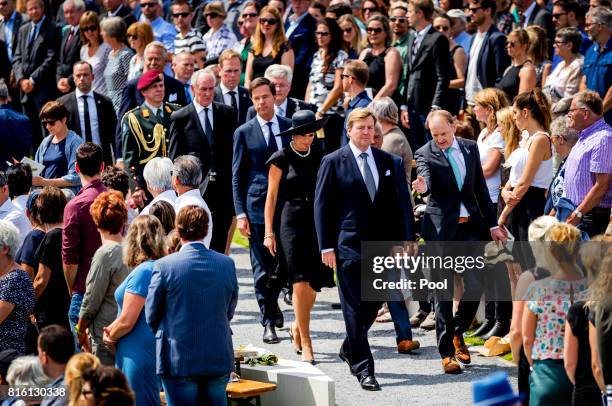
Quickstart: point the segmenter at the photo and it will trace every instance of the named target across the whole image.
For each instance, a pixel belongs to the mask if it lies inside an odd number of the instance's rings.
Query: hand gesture
[[[427,190],[427,185],[424,177],[422,176],[417,176],[416,180],[412,182],[412,188],[421,194],[426,192]]]

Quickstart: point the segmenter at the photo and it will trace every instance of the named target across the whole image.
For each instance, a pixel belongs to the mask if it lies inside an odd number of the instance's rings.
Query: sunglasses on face
[[[220,14],[213,12],[209,13],[205,13],[205,17],[208,18],[214,19],[220,17]]]
[[[258,14],[256,13],[245,13],[241,15],[245,18],[254,18],[258,16]]]
[[[99,28],[96,26],[85,26],[87,27],[83,27],[80,29],[84,32],[92,32],[97,30]]]
[[[475,13],[479,10],[483,9],[483,7],[479,6],[477,7],[471,7],[467,9],[469,11],[467,12]]]
[[[374,7],[366,7],[368,8],[363,8],[363,11],[366,12],[373,12],[378,11],[378,8]]]
[[[134,34],[129,34],[128,36],[127,34],[127,39],[130,40],[137,40],[138,38],[138,36]]]
[[[556,41],[555,40],[554,45],[558,46],[569,43],[566,41],[562,41],[558,40],[560,41]]]
[[[184,18],[188,17],[190,13],[188,12],[183,12],[179,13],[174,13],[171,15],[175,18],[179,18],[180,17]]]
[[[512,48],[516,47],[517,43],[515,42],[508,41],[506,44],[506,48]]]
[[[141,3],[140,6],[142,8],[150,8],[148,7],[152,8],[158,5],[156,4],[158,3]]]
[[[369,26],[366,30],[367,33],[372,34],[378,34],[382,32],[383,32],[383,28],[369,28]]]
[[[55,125],[55,123],[59,120],[47,119],[45,120],[41,120],[41,123],[45,126],[49,125],[51,126]]]
[[[405,23],[407,20],[407,18],[403,17],[392,17],[388,20],[393,23]]]
[[[567,14],[566,12],[562,12],[560,13],[556,13],[552,14],[552,18],[554,19],[558,19],[562,16]]]
[[[6,1],[2,1],[4,2],[0,2],[0,7],[3,7],[7,5],[9,3]]]
[[[327,32],[317,31],[316,33],[315,31],[315,36],[319,36],[324,37],[328,36],[331,33]]]
[[[450,28],[450,26],[444,25],[437,25],[439,26],[434,26],[433,28],[438,31],[445,32],[449,30]]]
[[[260,24],[265,25],[270,25],[272,26],[277,24],[277,20],[274,18],[260,18],[259,20]]]
[[[343,32],[347,34],[352,32],[353,30],[353,28],[351,27],[347,27],[349,28],[342,29]]]

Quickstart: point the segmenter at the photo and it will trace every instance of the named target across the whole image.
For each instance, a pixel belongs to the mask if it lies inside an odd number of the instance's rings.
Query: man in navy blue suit
[[[361,300],[361,241],[414,241],[414,218],[402,160],[380,150],[370,147],[373,140],[376,121],[372,113],[364,108],[355,108],[346,122],[351,142],[323,158],[318,175],[315,199],[315,222],[319,246],[324,264],[337,270],[337,281],[347,334],[339,353],[340,358],[348,364],[352,374],[357,377],[364,390],[380,390],[374,374],[374,362],[368,341],[367,334],[376,317],[381,302]]]
[[[176,224],[182,247],[180,251],[158,260],[154,266],[145,306],[146,321],[156,336],[156,371],[161,377],[168,405],[194,405],[198,404],[215,405],[225,404],[227,383],[234,364],[233,347],[229,322],[233,317],[238,298],[238,287],[235,265],[232,259],[205,247],[203,240],[207,233],[209,219],[205,209],[195,206],[186,206],[177,213]]]
[[[290,137],[278,137],[280,133],[291,127],[291,121],[275,114],[274,105],[275,87],[267,78],[257,78],[251,84],[250,93],[257,115],[238,128],[234,134],[234,143],[232,169],[233,198],[237,217],[237,227],[244,236],[250,239],[250,255],[254,278],[255,293],[261,312],[261,322],[264,327],[263,341],[270,344],[279,342],[275,328],[282,326],[282,314],[278,306],[278,298],[281,287],[270,285],[268,276],[274,264],[274,259],[264,245],[264,209],[268,185],[268,171],[266,162],[273,153],[289,145]]]

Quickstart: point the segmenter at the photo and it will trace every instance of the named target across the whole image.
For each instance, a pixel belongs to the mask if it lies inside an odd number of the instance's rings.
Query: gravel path
[[[396,352],[395,337],[392,323],[376,323],[370,331],[370,343],[376,364],[376,376],[383,390],[379,392],[368,392],[361,389],[356,379],[349,372],[347,365],[340,360],[337,355],[345,331],[341,311],[332,309],[330,304],[339,302],[337,289],[326,289],[318,295],[312,315],[311,329],[317,367],[335,381],[336,405],[470,405],[472,399],[471,382],[501,369],[509,374],[515,391],[517,386],[516,369],[507,362],[496,357],[488,358],[473,354],[472,365],[467,367],[461,375],[454,376],[442,374],[440,358],[435,345],[435,332],[417,329],[413,332],[414,338],[420,341],[421,349],[410,355],[401,355]],[[297,360],[301,359],[291,349],[287,328],[276,330],[282,342],[274,345],[264,344],[261,339],[263,330],[258,321],[259,310],[254,295],[252,277],[247,249],[235,246],[232,250],[232,257],[236,263],[240,288],[239,302],[232,323],[234,346],[250,343],[270,350],[282,358]],[[279,300],[285,319],[285,327],[289,326],[293,318],[292,309]],[[296,398],[296,405],[300,404]]]

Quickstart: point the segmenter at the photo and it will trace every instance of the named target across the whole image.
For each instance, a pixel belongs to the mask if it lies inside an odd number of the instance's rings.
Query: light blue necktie
[[[459,190],[461,190],[463,185],[463,180],[457,163],[454,157],[453,156],[452,151],[456,148],[450,147],[445,151],[445,154],[449,162],[455,177],[457,184]]]
[[[374,178],[370,167],[367,161],[368,154],[364,152],[359,155],[359,156],[363,161],[366,187],[372,201],[374,201],[376,193],[376,186]]]

